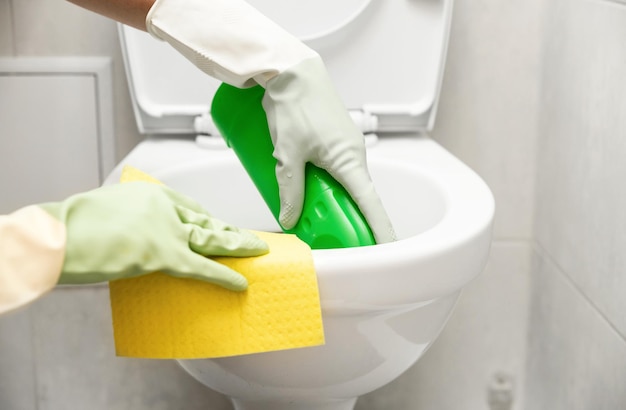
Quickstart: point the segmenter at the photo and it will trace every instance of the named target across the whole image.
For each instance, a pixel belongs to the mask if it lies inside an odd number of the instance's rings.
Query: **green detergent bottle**
[[[280,208],[279,189],[275,174],[277,161],[272,154],[274,149],[262,103],[264,89],[260,86],[244,89],[240,89],[223,83],[217,91],[212,102],[211,113],[214,123],[228,144],[233,149],[278,222]],[[376,244],[374,237],[365,219],[352,199],[341,185],[325,171],[311,164],[307,164],[305,172],[305,194],[302,214],[297,224],[291,229],[283,231],[296,235],[313,249],[345,248]]]

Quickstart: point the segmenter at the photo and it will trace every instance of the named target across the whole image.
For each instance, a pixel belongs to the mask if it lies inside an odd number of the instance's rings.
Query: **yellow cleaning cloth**
[[[270,245],[270,253],[262,256],[245,258],[219,257],[213,258],[245,275],[250,285],[245,292],[233,292],[212,284],[195,280],[175,278],[159,273],[110,282],[110,294],[115,341],[117,354],[121,356],[148,358],[211,358],[320,345],[324,343],[324,338],[318,289],[310,248],[294,235],[255,232]],[[139,181],[160,182],[138,170],[126,166],[120,182]]]

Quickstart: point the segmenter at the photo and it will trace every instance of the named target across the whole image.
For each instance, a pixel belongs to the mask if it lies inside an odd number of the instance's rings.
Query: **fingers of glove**
[[[279,132],[277,124],[285,121],[279,121],[280,116],[277,111],[276,102],[272,97],[271,89],[267,89],[262,102],[266,115],[271,138],[275,148],[273,154],[277,161],[275,173],[279,189],[280,210],[279,215],[279,222],[283,229],[292,229],[298,221],[302,210],[304,198],[304,172],[305,162],[302,157],[308,153],[298,143],[298,138],[309,133],[305,130],[292,126],[283,127]],[[286,98],[282,93],[286,92],[285,86],[289,81],[278,81],[283,79],[274,78],[272,88],[278,90],[277,94],[284,100],[289,100],[289,93]],[[293,121],[298,124],[299,115],[283,115],[282,118],[289,118],[288,125]],[[288,114],[298,114],[297,110]]]
[[[396,240],[396,235],[390,220],[380,198],[377,194],[368,172],[362,167],[358,167],[350,172],[344,173],[337,173],[330,169],[327,171],[346,189],[348,193],[356,203],[371,229],[377,243],[384,243],[391,242]]]
[[[181,222],[198,226],[206,229],[217,230],[237,230],[237,228],[212,216],[202,208],[197,209],[190,208],[183,205],[176,205],[175,208]]]
[[[219,263],[190,251],[184,255],[185,269],[175,269],[165,270],[163,271],[173,277],[186,278],[200,280],[220,286],[233,291],[242,291],[247,289],[248,285],[248,281],[244,276],[228,267]]]
[[[279,188],[280,205],[279,222],[284,229],[290,229],[294,227],[298,221],[302,212],[304,199],[305,179],[305,165],[301,162],[289,164],[279,161],[276,170],[276,176]]]
[[[238,228],[220,220],[201,213],[197,213],[184,207],[178,206],[177,211],[188,232],[188,240],[189,246],[193,251],[206,256],[232,256],[243,257],[263,255],[269,251],[269,247],[265,242],[248,230]]]
[[[162,186],[163,189],[168,198],[176,205],[189,209],[195,212],[200,214],[204,214],[210,217],[210,213],[201,205],[198,202],[191,198],[166,186]]]
[[[189,235],[189,247],[194,251],[200,254],[208,256],[223,256],[246,257],[259,256],[269,252],[269,246],[262,240],[251,232],[246,230],[225,230],[219,231],[207,229],[195,226],[191,226],[191,231]]]

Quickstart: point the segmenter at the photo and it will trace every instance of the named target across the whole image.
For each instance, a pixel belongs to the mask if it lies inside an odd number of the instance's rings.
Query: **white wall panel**
[[[90,70],[82,67],[84,60],[71,61],[55,59],[39,60],[19,59],[0,60],[0,213],[6,213],[28,204],[61,199],[74,193],[94,188],[100,185],[103,175],[113,164],[111,110],[104,107],[110,104],[110,84],[106,84],[96,70]]]

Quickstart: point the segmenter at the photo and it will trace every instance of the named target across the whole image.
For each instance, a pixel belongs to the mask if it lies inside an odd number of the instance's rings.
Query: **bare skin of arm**
[[[144,31],[146,30],[145,21],[147,14],[155,0],[68,0],[68,1],[84,8],[115,20],[122,23]]]

